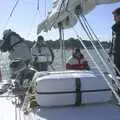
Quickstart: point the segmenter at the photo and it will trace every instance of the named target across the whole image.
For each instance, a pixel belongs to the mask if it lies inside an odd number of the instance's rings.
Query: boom
[[[107,4],[118,2],[120,1],[120,0],[54,0],[52,4],[52,9],[48,12],[48,16],[47,17],[43,22],[38,25],[37,33],[38,35],[41,31],[45,31],[45,32],[49,31],[52,27],[57,28],[58,28],[59,23],[62,23],[63,28],[66,29],[74,26],[77,22],[75,15],[76,9],[77,9],[79,14],[81,14],[81,11],[84,15],[86,14],[93,10],[96,6],[96,5]]]

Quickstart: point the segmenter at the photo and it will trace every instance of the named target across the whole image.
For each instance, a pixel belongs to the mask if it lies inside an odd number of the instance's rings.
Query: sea
[[[97,52],[93,49],[88,49],[88,53],[85,49],[82,49],[81,51],[85,57],[86,61],[87,60],[91,70],[96,72],[97,69],[97,72],[99,67],[102,71],[106,72],[106,69],[103,63],[103,62],[108,64],[109,65],[110,65],[109,61],[106,56],[107,50],[103,51],[102,49],[98,49],[98,53],[99,53],[98,55]],[[73,50],[71,49],[64,50],[64,52],[63,52],[59,49],[55,49],[54,52],[55,58],[53,63],[50,67],[49,65],[49,70],[52,71],[58,71],[64,69],[65,69],[65,64],[68,59],[72,54]],[[8,80],[10,79],[10,75],[9,62],[10,62],[9,57],[9,53],[0,53],[0,67],[3,81],[4,80]],[[103,59],[101,62],[101,57],[100,57],[101,55]],[[65,56],[63,57],[60,56]],[[63,60],[61,59],[64,58]],[[97,67],[96,65],[97,63]]]

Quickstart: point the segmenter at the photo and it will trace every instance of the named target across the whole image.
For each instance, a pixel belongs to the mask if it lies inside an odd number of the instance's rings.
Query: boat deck
[[[65,107],[47,108],[37,108],[32,111],[32,112],[27,115],[24,115],[22,111],[21,112],[19,108],[15,108],[15,105],[13,105],[10,98],[2,97],[0,97],[0,120],[120,120],[120,106],[115,105],[113,102],[104,103],[96,104],[87,105],[83,105],[79,107]]]
[[[120,120],[120,108],[118,106],[108,103],[105,104],[101,104],[89,105],[79,107],[75,107],[61,108],[44,108],[37,110],[35,111],[37,111],[37,115],[33,116],[33,119],[31,120],[34,120],[35,117],[39,118],[40,115],[40,119],[38,120]]]
[[[10,97],[6,97],[6,95],[0,95],[0,120],[24,120],[23,117],[24,117],[23,112],[22,113],[18,107],[17,109],[13,103],[12,105],[12,102],[13,98],[15,101],[15,98],[12,97],[14,96]]]

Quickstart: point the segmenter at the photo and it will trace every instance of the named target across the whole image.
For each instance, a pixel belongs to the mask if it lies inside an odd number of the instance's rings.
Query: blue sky
[[[44,20],[47,15],[47,12],[48,10],[51,6],[52,0],[40,0],[40,10],[38,13],[37,8],[37,0],[20,0],[12,16],[8,22],[8,17],[16,1],[17,0],[2,0],[0,4],[0,38],[2,38],[2,33],[4,29],[6,29],[10,28],[21,35],[23,38],[33,41],[31,40],[35,40],[37,36],[36,33],[37,25],[43,20]],[[95,32],[96,34],[100,39],[101,40],[111,40],[111,27],[114,23],[113,17],[111,13],[115,8],[120,7],[120,2],[118,3],[117,3],[106,5],[102,5],[98,6],[92,11],[88,14],[87,13],[86,17],[89,23]],[[44,39],[48,40],[50,39],[55,40],[59,38],[58,30],[56,30],[52,29],[50,32],[46,33],[40,33],[46,38]],[[69,30],[65,30],[65,39],[72,37],[76,37],[75,36],[73,32],[73,29],[67,29]],[[87,39],[84,34],[81,28],[80,30],[78,23],[75,27],[78,32],[78,33],[82,35],[83,39]]]

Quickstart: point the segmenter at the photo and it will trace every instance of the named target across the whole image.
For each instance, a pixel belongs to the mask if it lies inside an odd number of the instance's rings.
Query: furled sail
[[[96,5],[105,4],[113,3],[118,2],[120,1],[120,0],[53,0],[52,7],[52,9],[48,12],[48,16],[47,17],[43,22],[39,24],[37,29],[37,33],[38,35],[41,31],[45,31],[45,32],[49,31],[52,27],[57,28],[60,23],[62,23],[63,28],[66,29],[71,27],[75,25],[77,22],[75,15],[75,12],[77,8],[79,11],[79,15],[82,12],[84,15],[88,13],[96,7]]]

